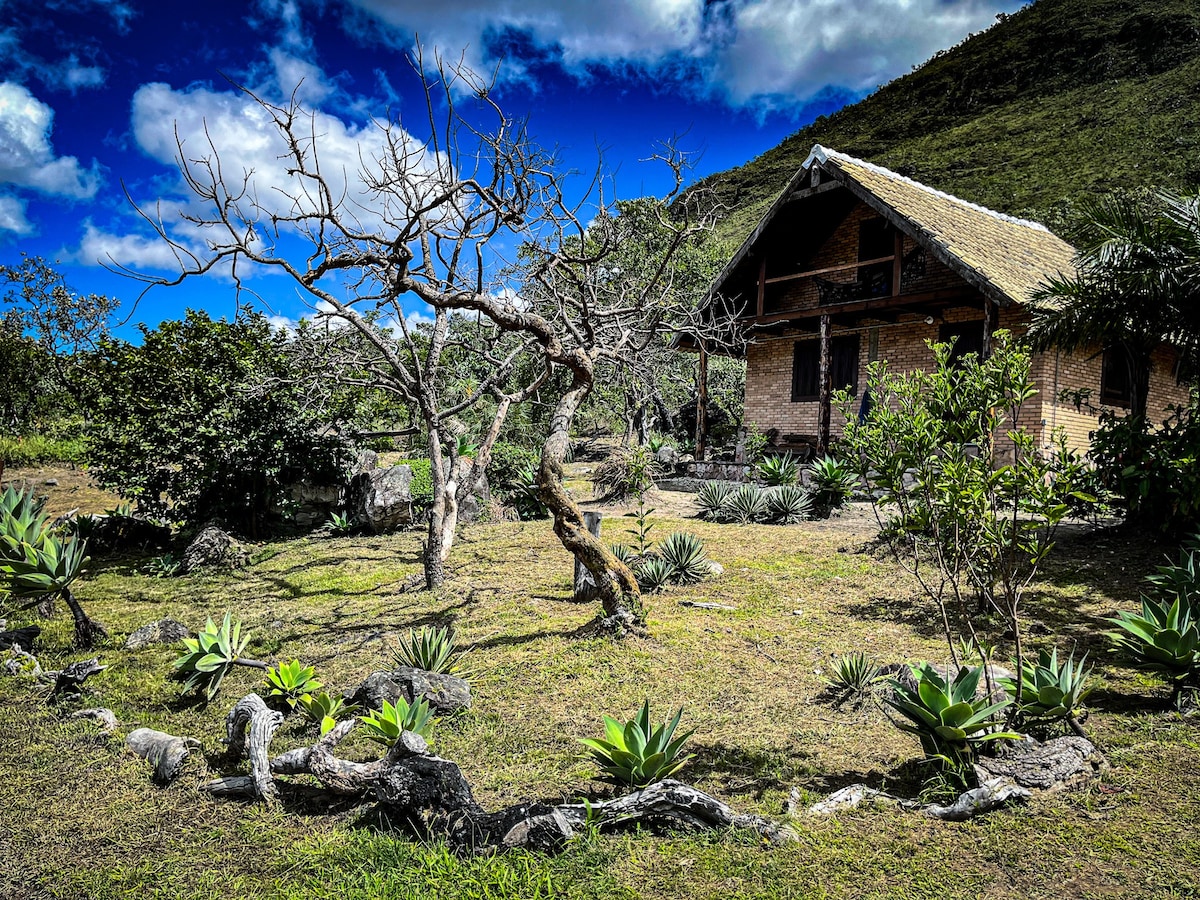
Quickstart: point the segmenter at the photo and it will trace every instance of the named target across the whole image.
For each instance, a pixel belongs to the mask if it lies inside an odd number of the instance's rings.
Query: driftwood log
[[[573,597],[576,602],[597,602],[600,598],[600,591],[588,569],[576,558],[574,568],[574,586]],[[584,511],[583,516],[584,523],[589,533],[596,539],[600,539],[602,513],[594,511]]]
[[[41,633],[42,629],[34,624],[20,628],[6,631],[0,629],[0,650],[6,650],[16,646],[22,648],[26,651],[31,651],[35,640]]]
[[[49,699],[53,701],[62,694],[77,695],[81,693],[83,683],[89,678],[107,669],[107,665],[101,665],[97,657],[75,662],[70,664],[60,671],[45,674],[55,678],[55,684]]]
[[[199,742],[189,738],[179,737],[147,728],[139,728],[129,733],[126,738],[126,747],[137,755],[148,761],[153,768],[152,779],[160,785],[167,785],[178,776],[186,759],[192,749],[196,749],[200,746]]]
[[[311,747],[294,749],[263,763],[261,758],[251,760],[252,775],[220,778],[203,786],[213,796],[270,799],[277,795],[275,786],[265,787],[264,777],[306,774],[314,777],[332,794],[372,798],[390,819],[404,823],[420,833],[442,836],[462,852],[487,852],[523,848],[554,852],[588,824],[604,830],[639,825],[658,830],[702,830],[748,828],[774,843],[792,839],[792,831],[761,817],[737,814],[724,803],[687,785],[670,779],[612,800],[586,804],[521,803],[490,813],[476,801],[469,783],[458,764],[431,754],[424,738],[406,731],[381,759],[366,763],[343,760],[335,755],[336,746],[357,726],[356,718],[339,723]],[[264,751],[276,726],[266,718],[270,712],[256,695],[249,695],[230,713],[231,753]],[[242,734],[248,723],[250,739],[240,745],[232,740],[234,732]]]
[[[277,799],[277,790],[272,778],[268,750],[275,731],[283,724],[284,716],[280,713],[270,709],[259,695],[252,693],[241,699],[227,717],[226,724],[228,755],[233,759],[238,759],[245,755],[250,761],[254,795],[270,803]]]

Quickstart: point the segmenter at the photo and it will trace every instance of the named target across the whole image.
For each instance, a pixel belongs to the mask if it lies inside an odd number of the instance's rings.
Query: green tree
[[[1069,352],[1096,345],[1125,351],[1132,390],[1130,415],[1139,425],[1146,418],[1151,354],[1165,341],[1180,349],[1186,368],[1194,373],[1200,360],[1200,197],[1161,192],[1154,194],[1111,194],[1085,204],[1079,221],[1068,229],[1067,237],[1077,247],[1076,272],[1049,281],[1036,295],[1029,338],[1035,348],[1058,347]]]
[[[328,484],[337,480],[349,451],[338,431],[354,414],[354,399],[338,395],[311,396],[306,357],[286,334],[272,327],[262,315],[242,310],[233,322],[214,321],[204,312],[188,311],[184,320],[163,322],[157,329],[141,326],[141,345],[105,338],[98,347],[89,396],[94,420],[85,455],[99,484],[137,502],[142,510],[192,524],[217,516],[232,526],[255,534],[286,486],[302,480]]]

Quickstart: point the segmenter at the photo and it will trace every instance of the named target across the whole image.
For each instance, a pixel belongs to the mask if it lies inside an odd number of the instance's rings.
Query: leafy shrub
[[[84,442],[81,437],[58,438],[35,434],[17,437],[0,436],[0,461],[12,467],[30,466],[47,463],[77,463],[83,460]]]
[[[605,460],[596,466],[592,474],[594,494],[607,499],[623,500],[633,497],[641,497],[648,490],[654,487],[654,479],[658,472],[658,465],[652,452],[645,446],[615,448]]]
[[[410,630],[405,638],[401,640],[393,654],[394,661],[399,665],[441,674],[462,674],[462,662],[466,654],[457,649],[454,632],[446,627],[422,627],[419,632]]]
[[[522,521],[546,518],[550,515],[538,496],[537,463],[518,471],[513,478],[502,486],[502,493],[509,505],[515,509],[518,517]]]
[[[1019,713],[1024,722],[1045,723],[1072,718],[1082,702],[1092,689],[1088,684],[1093,669],[1086,666],[1087,653],[1076,663],[1073,651],[1060,666],[1056,648],[1049,651],[1041,650],[1037,664],[1027,663],[1021,667],[1021,693]],[[1017,678],[999,678],[998,682],[1015,702],[1017,702]]]
[[[360,719],[368,738],[389,747],[395,744],[402,732],[409,731],[427,738],[431,722],[431,711],[428,703],[422,698],[417,698],[411,705],[402,697],[398,697],[395,704],[385,700],[380,711],[372,711]]]
[[[642,558],[637,565],[634,572],[642,591],[646,593],[657,593],[670,584],[674,573],[674,568],[669,562],[656,556]]]
[[[605,714],[605,737],[600,739],[586,738],[578,739],[590,752],[590,756],[600,767],[606,778],[616,783],[636,787],[643,787],[669,777],[676,772],[690,759],[690,755],[680,756],[680,750],[693,732],[689,731],[678,737],[673,737],[684,709],[679,709],[670,721],[658,726],[651,726],[649,703],[647,699],[633,720],[621,722]]]
[[[412,471],[412,477],[410,485],[410,494],[414,509],[414,512],[427,510],[433,503],[433,492],[431,472],[431,461],[427,458],[400,459],[395,465],[408,465]]]
[[[861,701],[866,699],[872,692],[876,684],[883,680],[879,665],[862,650],[834,658],[831,668],[830,685],[846,697],[852,696]]]
[[[1193,536],[1185,544],[1179,555],[1178,562],[1157,567],[1155,574],[1148,576],[1146,580],[1152,585],[1155,595],[1160,598],[1177,597],[1189,605],[1194,612],[1200,609],[1200,564],[1197,558],[1200,553],[1200,536]]]
[[[813,509],[813,501],[811,493],[798,485],[786,484],[765,491],[767,506],[766,514],[771,521],[786,525],[811,518]]]
[[[754,485],[743,485],[729,495],[719,511],[720,519],[746,524],[760,520],[767,513],[767,500],[766,495],[761,489]]]
[[[290,663],[281,663],[267,670],[268,699],[279,699],[285,702],[289,708],[294,709],[301,697],[317,692],[324,685],[315,679],[315,668],[311,666],[302,667],[298,660],[293,659]]]
[[[793,454],[789,451],[782,454],[766,457],[756,467],[757,474],[762,481],[769,486],[795,485],[799,475],[799,465]]]
[[[1195,461],[1200,458],[1200,395],[1194,393],[1188,405],[1173,407],[1161,427],[1152,429],[1149,422],[1108,411],[1103,411],[1091,444],[1091,455],[1101,482],[1118,497],[1129,519],[1142,522],[1161,532],[1178,535],[1195,531],[1200,525],[1200,468]]]
[[[833,457],[827,456],[810,463],[809,474],[812,486],[813,506],[817,509],[825,512],[842,508],[850,497],[857,482],[857,478],[847,465]]]
[[[157,578],[169,578],[178,575],[182,568],[182,560],[173,554],[169,553],[150,558],[142,570],[147,574]]]
[[[303,694],[297,699],[297,703],[309,719],[320,726],[320,733],[323,737],[337,722],[338,716],[353,711],[357,707],[345,703],[342,698],[332,696],[325,691],[315,694]]]
[[[1016,739],[1018,735],[997,730],[999,726],[996,715],[1011,704],[1008,700],[991,704],[989,697],[975,698],[983,667],[962,667],[952,682],[947,682],[928,662],[910,667],[917,684],[914,690],[895,678],[890,682],[895,696],[884,701],[903,716],[906,721],[893,721],[902,730],[917,735],[927,757],[943,762],[953,773],[967,774],[974,753],[982,744],[1002,739]]]
[[[511,442],[497,441],[493,446],[488,466],[488,474],[490,482],[495,485],[498,492],[505,494],[507,484],[522,481],[521,475],[525,470],[536,471],[540,463],[540,451]]]
[[[680,583],[688,583],[703,580],[712,574],[711,564],[705,555],[704,545],[700,538],[693,534],[685,532],[674,532],[659,544],[657,551],[662,560],[671,567],[671,580]]]
[[[709,481],[704,483],[697,494],[697,501],[702,518],[715,519],[720,517],[722,507],[731,494],[739,488],[735,482],[721,481]]]
[[[208,701],[215,700],[223,680],[233,666],[242,661],[242,654],[248,640],[248,635],[242,635],[242,622],[232,622],[230,613],[226,612],[222,624],[218,628],[209,617],[204,628],[193,638],[184,638],[183,642],[188,652],[173,663],[178,675],[185,676],[184,692],[203,687]]]

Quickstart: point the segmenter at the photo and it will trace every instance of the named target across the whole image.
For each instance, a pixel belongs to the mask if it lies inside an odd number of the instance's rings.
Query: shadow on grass
[[[723,791],[732,796],[752,796],[759,800],[768,790],[785,789],[797,780],[810,774],[806,760],[814,758],[813,754],[788,747],[745,748],[723,744],[690,744],[687,749],[695,755],[686,767],[685,781],[711,779],[720,784]]]

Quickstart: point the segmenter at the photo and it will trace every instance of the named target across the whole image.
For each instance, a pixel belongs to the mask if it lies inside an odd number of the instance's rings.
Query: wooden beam
[[[760,261],[758,281],[757,298],[756,306],[758,318],[762,318],[764,314],[766,276],[766,260],[765,253]]]
[[[895,297],[900,295],[901,287],[902,267],[903,245],[903,233],[893,225],[894,237],[893,267],[891,296]]]
[[[840,182],[831,180],[806,188],[794,191],[788,197],[789,201],[802,199],[842,187]]]
[[[992,309],[993,305],[989,300],[985,298],[983,306],[984,317],[982,345],[982,358],[987,359],[990,355],[991,349],[992,323]]]
[[[774,283],[839,272],[893,261],[894,256],[886,256],[877,258],[839,265],[782,276],[778,276],[770,279],[765,279],[766,283]]]
[[[817,452],[822,455],[828,452],[831,424],[831,316],[826,314],[820,317],[819,377],[818,396],[819,401],[818,412],[818,431]]]
[[[968,288],[948,288],[914,294],[903,294],[897,297],[883,297],[788,311],[758,316],[754,321],[755,326],[774,322],[815,318],[832,313],[861,312],[880,310],[892,310],[903,311],[905,306],[934,303],[950,305],[977,306],[982,299],[976,290]]]
[[[701,339],[699,347],[697,414],[697,420],[695,440],[695,458],[699,461],[705,460],[708,431],[707,413],[708,385],[708,354],[705,341]]]

